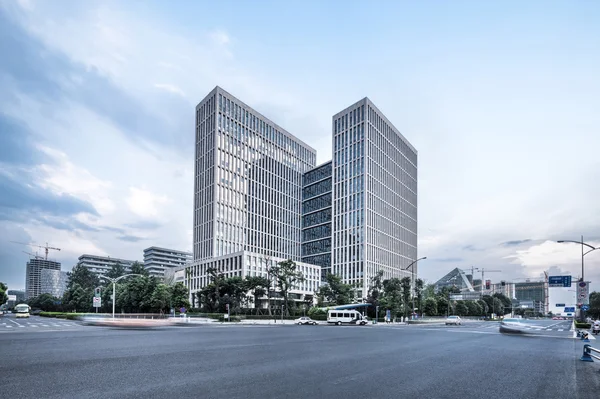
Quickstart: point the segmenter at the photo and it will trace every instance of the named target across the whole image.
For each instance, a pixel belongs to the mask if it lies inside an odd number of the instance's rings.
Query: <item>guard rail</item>
[[[599,356],[593,353],[595,353],[600,354],[600,350],[592,347],[591,345],[587,344],[585,344],[583,348],[583,354],[580,360],[583,361],[591,362],[595,361],[592,359],[600,360],[600,356]]]

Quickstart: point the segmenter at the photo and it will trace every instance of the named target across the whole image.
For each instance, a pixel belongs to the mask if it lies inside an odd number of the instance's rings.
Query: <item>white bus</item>
[[[16,314],[16,318],[29,318],[30,316],[30,306],[26,304],[19,304],[15,306],[14,310]]]
[[[366,325],[368,322],[367,318],[357,311],[348,309],[341,310],[329,310],[327,316],[327,322],[332,323],[338,325],[347,324]]]

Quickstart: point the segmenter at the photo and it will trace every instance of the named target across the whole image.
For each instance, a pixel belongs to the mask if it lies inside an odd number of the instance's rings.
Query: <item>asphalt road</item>
[[[13,399],[26,398],[262,398],[481,398],[597,398],[600,390],[600,363],[586,363],[579,360],[583,343],[565,336],[503,335],[496,330],[466,327],[431,328],[384,326],[199,326],[145,330],[120,330],[81,326],[78,330],[36,332],[22,328],[0,335],[0,396]]]

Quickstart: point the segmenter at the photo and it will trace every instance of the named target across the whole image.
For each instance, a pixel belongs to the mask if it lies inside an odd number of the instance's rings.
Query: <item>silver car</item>
[[[316,325],[317,323],[317,321],[313,320],[309,317],[301,317],[297,319],[294,322],[299,325]]]
[[[456,325],[461,325],[462,321],[462,319],[458,316],[452,315],[447,318],[445,322],[445,325],[451,325],[449,324]]]

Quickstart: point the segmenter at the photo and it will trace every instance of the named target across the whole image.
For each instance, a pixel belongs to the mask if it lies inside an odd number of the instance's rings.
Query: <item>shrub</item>
[[[583,329],[587,329],[591,328],[591,324],[589,323],[583,323],[575,321],[575,327],[578,328]]]

